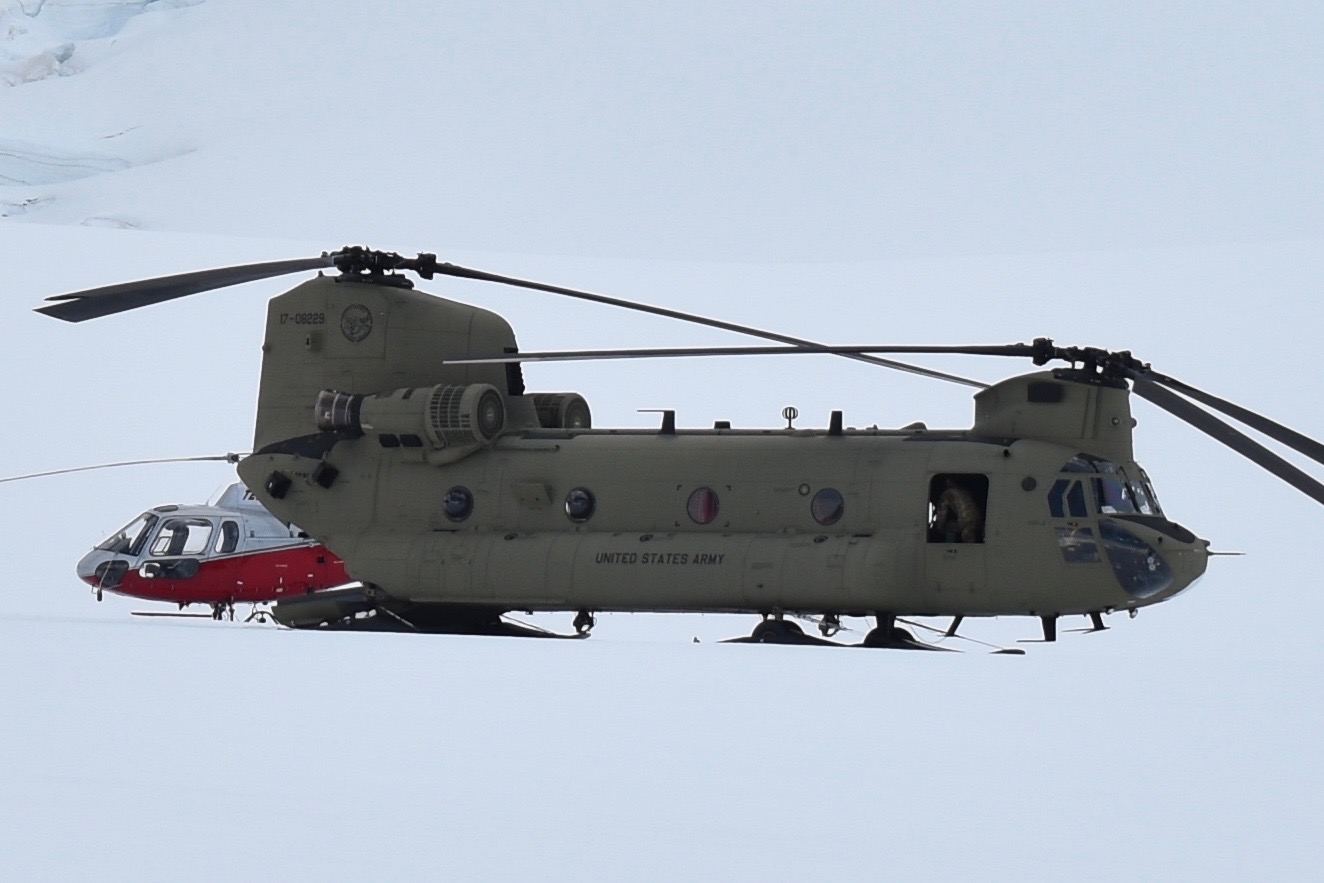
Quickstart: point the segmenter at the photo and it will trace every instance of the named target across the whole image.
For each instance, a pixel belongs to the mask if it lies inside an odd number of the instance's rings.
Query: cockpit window
[[[96,546],[98,550],[135,557],[141,553],[144,544],[152,529],[159,520],[159,516],[149,513],[144,513],[122,529]]]
[[[1159,502],[1147,475],[1142,468],[1138,467],[1139,479],[1132,482],[1132,490],[1136,497],[1138,505],[1142,514],[1159,516],[1163,514]]]
[[[212,524],[204,519],[189,519],[178,518],[167,520],[151,547],[151,555],[160,557],[199,555],[206,549],[212,533]]]
[[[221,531],[215,545],[215,552],[222,554],[233,553],[237,548],[240,534],[239,527],[236,521],[226,520],[221,523]]]
[[[1093,479],[1096,502],[1100,513],[1107,514],[1128,514],[1135,513],[1137,509],[1128,485],[1122,480],[1114,476]]]
[[[1099,476],[1091,481],[1097,512],[1104,514],[1138,514],[1160,516],[1162,512],[1147,475],[1137,465],[1134,469],[1138,476],[1130,475],[1124,467],[1104,459],[1083,453],[1075,456],[1062,467],[1062,473],[1094,473]],[[1061,517],[1058,510],[1063,508],[1061,503],[1054,503],[1054,497],[1065,491],[1066,485],[1059,481],[1055,488],[1056,493],[1050,493],[1050,506],[1055,517]]]

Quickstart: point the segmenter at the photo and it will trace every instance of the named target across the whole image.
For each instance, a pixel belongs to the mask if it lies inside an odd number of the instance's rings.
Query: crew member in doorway
[[[983,525],[983,515],[972,494],[954,478],[950,476],[946,478],[946,486],[936,501],[933,522],[933,531],[947,543],[977,543],[982,541]]]

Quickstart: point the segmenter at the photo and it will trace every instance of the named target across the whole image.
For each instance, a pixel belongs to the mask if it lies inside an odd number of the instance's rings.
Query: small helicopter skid
[[[177,611],[131,611],[133,616],[152,618],[178,618],[209,619],[213,621],[234,621],[236,612],[234,602],[223,602],[210,605],[212,609],[208,612],[187,612],[182,607]],[[270,609],[255,603],[243,623],[254,623],[263,625],[275,623],[275,619]]]

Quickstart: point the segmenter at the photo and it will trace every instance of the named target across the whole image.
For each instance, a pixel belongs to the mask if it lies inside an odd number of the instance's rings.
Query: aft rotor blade
[[[247,264],[179,274],[107,286],[49,297],[50,304],[35,310],[69,322],[80,322],[215,289],[287,274],[335,266],[331,255],[319,257]]]
[[[1146,376],[1153,381],[1182,394],[1220,412],[1324,465],[1324,444],[1263,416],[1223,399],[1202,391],[1173,378],[1149,371]]]
[[[1147,377],[1143,371],[1130,372],[1136,394],[1194,426],[1260,466],[1318,502],[1324,505],[1324,485],[1295,466],[1238,430]]]
[[[656,315],[802,347],[818,346],[815,342],[689,313],[538,282],[499,275],[446,263],[440,263],[430,268],[431,272],[455,277],[484,281],[541,291]],[[981,389],[987,388],[988,384],[950,374],[864,354],[843,354],[844,357],[897,370]]]
[[[236,463],[245,455],[234,453],[229,453],[222,455],[147,459],[69,468],[2,478],[0,478],[0,483],[10,482],[97,470],[130,466],[186,462],[221,461]]]
[[[512,353],[487,356],[470,356],[442,359],[448,365],[474,365],[507,363],[705,357],[779,355],[836,355],[849,356],[875,353],[954,354],[996,356],[1032,356],[1035,348],[1022,344],[991,346],[909,346],[899,345],[836,346],[812,344],[801,346],[752,346],[585,350]]]

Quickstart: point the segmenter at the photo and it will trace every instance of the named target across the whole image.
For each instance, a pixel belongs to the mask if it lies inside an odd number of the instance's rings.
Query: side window
[[[192,519],[176,518],[166,522],[151,548],[151,555],[158,557],[169,557],[195,555],[200,555],[207,549],[213,530],[211,523],[204,519]]]
[[[221,525],[221,530],[216,542],[214,549],[216,553],[223,554],[232,553],[237,549],[240,533],[238,524],[230,520],[224,520]]]
[[[1058,479],[1053,485],[1048,494],[1048,502],[1051,516],[1057,518],[1067,517],[1084,518],[1088,513],[1085,495],[1081,480]]]
[[[207,549],[213,530],[212,526],[209,522],[191,519],[186,523],[187,536],[184,543],[182,554],[187,556],[200,555]]]
[[[989,483],[987,476],[982,474],[937,474],[931,479],[928,499],[929,515],[927,540],[931,543],[984,543]]]
[[[1081,481],[1075,481],[1072,485],[1066,496],[1067,506],[1068,513],[1073,517],[1081,518],[1086,517],[1088,513],[1083,487]]]

